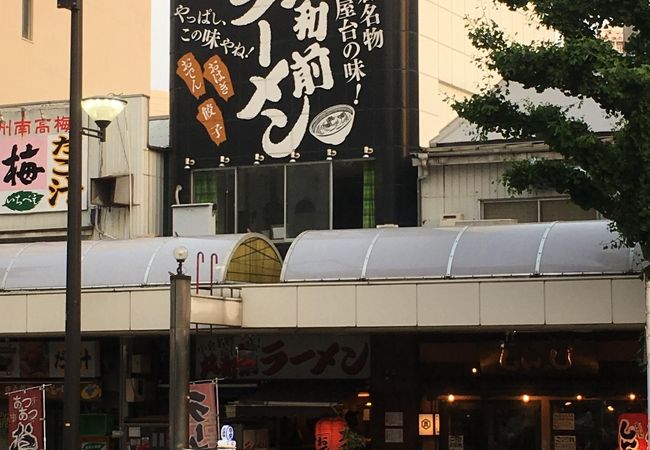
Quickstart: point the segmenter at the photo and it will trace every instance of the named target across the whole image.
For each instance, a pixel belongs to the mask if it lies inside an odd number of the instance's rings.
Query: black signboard
[[[171,139],[177,182],[183,184],[188,179],[183,170],[185,157],[195,161],[193,169],[217,167],[224,159],[232,166],[250,165],[260,159],[265,164],[325,160],[328,149],[336,150],[337,159],[357,159],[370,152],[378,162],[379,183],[395,184],[397,168],[403,166],[408,152],[417,146],[417,30],[410,29],[417,2],[404,0],[173,0],[172,5],[172,78]]]

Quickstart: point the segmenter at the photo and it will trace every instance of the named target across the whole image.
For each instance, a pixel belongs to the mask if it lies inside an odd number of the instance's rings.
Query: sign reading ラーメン
[[[217,3],[205,0],[176,0],[173,18],[175,25],[175,54],[176,76],[173,80],[175,121],[182,146],[207,157],[225,155],[240,163],[252,163],[254,152],[276,159],[286,158],[302,151],[304,159],[325,153],[326,148],[337,146],[356,148],[369,143],[368,132],[382,126],[381,119],[373,112],[385,102],[377,92],[382,90],[383,55],[386,33],[383,23],[382,0],[224,0]]]

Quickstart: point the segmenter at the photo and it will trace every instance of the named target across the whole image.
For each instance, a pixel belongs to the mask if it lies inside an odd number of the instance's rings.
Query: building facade
[[[86,2],[83,9],[84,21],[83,66],[83,96],[106,95],[110,93],[125,95],[144,94],[152,98],[152,115],[168,115],[167,92],[152,92],[151,74],[152,64],[151,6],[150,1],[131,2],[120,0],[109,4]],[[3,19],[0,37],[4,45],[5,56],[17,70],[5,70],[0,77],[0,104],[15,104],[67,99],[69,95],[70,45],[70,10],[58,9],[56,1],[8,0],[0,4],[0,13]]]
[[[596,211],[585,211],[573,204],[568,198],[553,191],[527,191],[516,195],[508,190],[502,179],[503,174],[513,160],[556,159],[561,157],[541,141],[507,139],[497,133],[489,133],[481,140],[476,126],[461,118],[456,118],[445,127],[438,136],[431,140],[430,145],[413,155],[412,162],[418,169],[419,224],[425,226],[461,225],[474,222],[493,223],[508,223],[551,222],[557,220],[592,220],[601,218]],[[579,100],[552,89],[537,93],[516,83],[510,83],[508,97],[515,103],[531,102],[537,104],[547,102],[565,107],[569,116],[584,120],[593,131],[606,138],[616,126],[615,120],[590,99]]]
[[[161,234],[161,213],[195,204],[216,233],[240,240],[240,233],[256,232],[263,248],[245,239],[233,256],[212,246],[222,235],[192,248],[185,268],[197,284],[192,302],[208,308],[209,319],[194,319],[192,380],[221,378],[222,423],[235,424],[240,447],[263,449],[314,448],[316,420],[338,414],[374,448],[435,450],[612,448],[618,412],[643,412],[643,380],[636,363],[637,337],[643,322],[642,288],[631,249],[612,250],[616,264],[595,267],[578,260],[578,274],[566,267],[547,271],[540,248],[555,241],[562,257],[586,254],[585,248],[564,236],[583,235],[585,244],[613,238],[602,221],[577,230],[560,224],[502,229],[460,228],[437,230],[404,225],[429,225],[449,211],[472,215],[456,206],[463,196],[450,189],[430,195],[424,184],[451,178],[448,171],[423,181],[424,169],[439,170],[433,162],[420,168],[420,196],[410,154],[436,156],[420,150],[451,114],[441,98],[473,92],[482,74],[471,67],[472,51],[462,31],[462,17],[481,2],[367,0],[363,1],[224,2],[217,11],[209,1],[172,2],[172,80],[171,157],[163,176],[164,157],[146,137],[146,98],[129,98],[128,114],[111,125],[106,145],[88,142],[86,232],[98,241],[85,243],[89,273],[82,300],[84,342],[97,363],[84,375],[83,434],[123,450],[164,449],[167,444],[169,375],[168,369],[169,291],[165,278],[176,267],[169,251],[177,237],[153,242],[151,253],[139,254],[137,237]],[[54,244],[3,247],[2,298],[10,313],[0,319],[6,391],[37,383],[58,384],[63,323],[63,286],[45,283],[42,267],[62,269]],[[61,239],[64,212],[10,211],[6,215],[10,229],[2,238]],[[6,121],[36,121],[50,118],[46,103],[8,106]],[[280,276],[278,251],[270,251],[277,280],[264,279],[265,270],[244,263],[268,254],[271,239],[287,254]],[[62,426],[56,389],[49,427],[56,433]],[[513,32],[524,33],[525,17],[510,14]],[[52,112],[65,118],[65,105],[57,105]],[[470,203],[492,196],[474,193]],[[227,305],[236,311],[224,321]],[[149,285],[154,266],[159,278]],[[476,157],[460,150],[459,159]],[[494,158],[499,165],[506,148]],[[457,185],[468,182],[462,173]]]
[[[0,234],[0,242],[63,240],[66,236],[69,110],[67,102],[42,102],[0,106],[3,118],[0,122],[0,154],[2,171],[0,216],[3,224]],[[127,102],[126,108],[107,129],[107,142],[83,138],[82,207],[82,231],[84,239],[123,239],[160,235],[162,231],[162,197],[164,154],[162,150],[149,145],[149,97],[141,95],[123,97]],[[84,115],[84,126],[90,128],[97,126]]]
[[[464,33],[463,15],[506,17],[517,39],[525,40],[545,35],[527,26],[523,16],[490,9],[481,12],[480,2],[409,1],[329,2],[285,2],[280,5],[227,5],[218,11],[211,10],[209,2],[174,2],[172,9],[172,65],[176,70],[172,77],[171,149],[174,153],[174,172],[169,176],[171,193],[180,188],[180,203],[215,203],[217,232],[259,231],[278,241],[289,241],[306,229],[335,229],[373,227],[378,224],[416,225],[415,172],[410,166],[407,155],[416,151],[453,116],[444,98],[449,95],[466,95],[476,90],[483,74],[473,67],[471,44]]]

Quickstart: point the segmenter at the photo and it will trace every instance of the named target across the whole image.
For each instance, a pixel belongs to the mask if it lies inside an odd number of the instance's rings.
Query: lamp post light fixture
[[[176,273],[178,275],[183,275],[183,264],[186,260],[188,256],[188,252],[187,248],[183,246],[180,246],[175,248],[173,252],[174,258],[177,261],[178,265]]]
[[[98,130],[82,127],[82,134],[91,137],[99,138],[100,142],[105,142],[106,134],[105,130],[115,117],[120,114],[127,104],[128,101],[112,95],[107,96],[99,96],[87,98],[81,101],[81,105],[83,109],[94,122],[97,126]]]
[[[80,437],[80,400],[81,306],[81,216],[82,174],[82,134],[86,134],[104,141],[105,136],[104,131],[114,116],[109,119],[104,115],[97,116],[100,132],[90,133],[82,128],[82,73],[83,27],[82,0],[57,0],[57,7],[71,10],[70,44],[69,147],[68,158],[67,227],[65,317],[65,349],[67,357],[65,362],[64,385],[63,448],[71,450],[81,448]],[[121,100],[122,110],[127,102]]]

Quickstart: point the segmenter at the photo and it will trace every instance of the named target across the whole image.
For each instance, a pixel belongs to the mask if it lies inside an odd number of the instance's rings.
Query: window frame
[[[479,200],[479,206],[480,220],[491,220],[485,218],[485,204],[506,203],[511,203],[536,202],[537,217],[537,221],[533,223],[542,223],[542,203],[546,202],[571,200],[570,196],[559,196],[555,197],[551,196],[547,196],[543,197],[523,197],[502,199],[492,198],[483,199]],[[603,218],[601,214],[596,210],[594,219],[579,219],[582,220],[598,220]],[[562,219],[566,221],[570,219]]]
[[[28,41],[33,42],[33,18],[34,0],[22,0],[21,15],[21,34],[22,38]]]
[[[287,172],[289,167],[295,167],[303,165],[327,165],[328,179],[328,194],[329,198],[328,207],[328,229],[332,230],[334,226],[334,165],[340,163],[364,163],[375,160],[372,158],[359,158],[357,159],[348,159],[337,161],[332,160],[296,162],[288,163],[267,164],[256,166],[212,167],[193,170],[190,179],[190,189],[191,201],[195,202],[195,181],[194,174],[201,172],[215,173],[220,172],[230,172],[234,173],[234,198],[233,205],[235,213],[233,222],[234,226],[234,234],[239,230],[239,214],[237,213],[240,201],[239,178],[241,170],[253,170],[258,167],[262,170],[273,167],[283,167],[283,191],[284,213],[283,224],[285,231],[285,239],[272,239],[275,241],[281,241],[290,242],[297,237],[287,237],[288,227],[287,218],[288,182]]]

